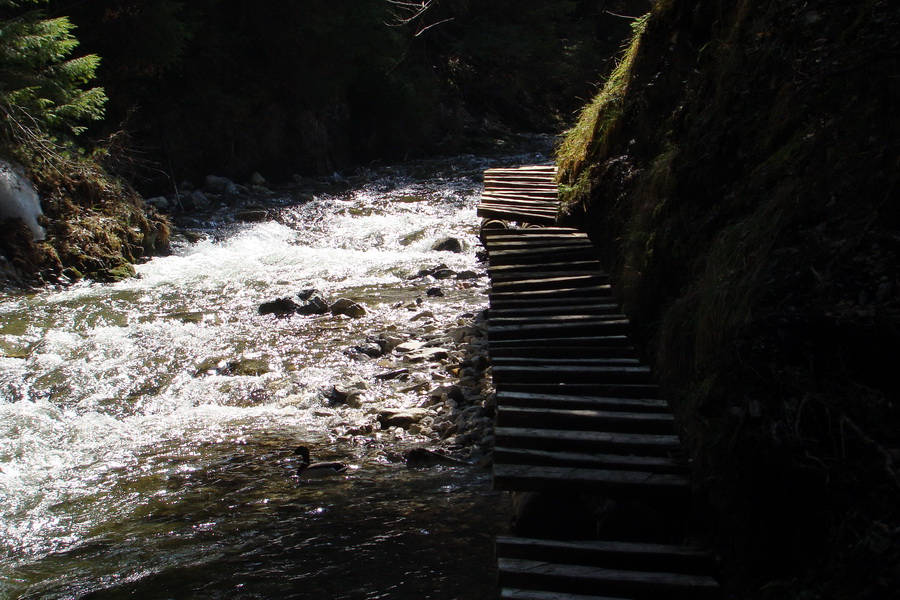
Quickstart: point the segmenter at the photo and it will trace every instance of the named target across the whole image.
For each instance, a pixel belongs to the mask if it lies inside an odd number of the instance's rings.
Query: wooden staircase
[[[504,225],[499,228],[482,228],[482,239],[488,255],[491,282],[488,339],[498,406],[495,431],[494,488],[519,493],[595,498],[621,503],[645,503],[657,508],[670,522],[689,510],[692,487],[668,403],[660,399],[649,368],[638,359],[629,338],[629,323],[618,307],[589,237],[581,231],[554,226],[558,201],[553,166],[486,170],[485,191],[478,215]],[[507,536],[497,539],[500,597],[530,600],[721,599],[714,562],[707,553],[681,544],[597,538],[601,535],[590,530],[567,540]]]

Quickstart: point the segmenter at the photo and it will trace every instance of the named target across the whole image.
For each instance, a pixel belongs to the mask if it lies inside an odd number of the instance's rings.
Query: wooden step
[[[514,448],[495,446],[493,452],[493,464],[521,464],[542,466],[588,468],[606,470],[642,471],[655,473],[684,474],[688,473],[688,467],[681,460],[665,457],[554,451]]]
[[[563,367],[572,366],[583,366],[612,367],[617,366],[628,367],[641,366],[640,359],[628,356],[592,357],[583,357],[542,356],[534,357],[514,355],[512,356],[500,356],[492,358],[492,365],[499,367],[522,366],[559,366]]]
[[[498,219],[516,222],[533,223],[544,223],[551,224],[555,222],[555,217],[546,214],[531,212],[514,211],[502,209],[486,208],[478,208],[477,213],[477,217]]]
[[[599,302],[607,302],[612,298],[610,285],[596,285],[584,287],[568,287],[552,289],[527,290],[511,292],[496,292],[491,294],[491,304],[500,308],[507,308],[513,306],[518,302],[526,300],[551,300],[555,298],[561,301],[572,298],[585,299],[593,299]]]
[[[499,404],[496,422],[498,427],[515,427],[520,428],[537,427],[558,430],[572,430],[651,434],[675,434],[674,416],[670,413],[649,413],[610,411],[591,409],[569,409],[507,406]]]
[[[597,274],[587,274],[583,275],[563,276],[540,278],[521,278],[516,280],[492,281],[491,286],[492,293],[507,293],[536,290],[541,291],[550,290],[554,291],[561,288],[593,288],[608,285],[608,278]]]
[[[561,358],[574,359],[585,358],[589,359],[606,358],[632,358],[636,355],[634,349],[629,346],[598,346],[582,345],[580,341],[574,345],[514,346],[504,347],[500,346],[501,341],[497,341],[490,349],[491,359],[514,358]]]
[[[674,572],[699,575],[709,575],[717,570],[715,559],[707,552],[697,548],[675,545],[597,540],[567,541],[535,539],[499,535],[496,541],[496,554],[503,557],[533,560],[543,560],[548,558],[564,564],[601,566],[606,568],[658,572]]]
[[[598,263],[594,260],[583,260],[585,261],[569,262],[541,263],[527,262],[523,264],[493,265],[488,265],[488,274],[493,279],[506,279],[519,276],[538,277],[548,277],[561,276],[568,273],[606,275],[600,268]]]
[[[525,590],[514,588],[503,588],[501,591],[501,600],[627,600],[620,598],[612,598],[608,596],[601,596],[577,594],[531,590]]]
[[[489,259],[492,265],[502,265],[540,264],[548,262],[575,261],[590,259],[596,259],[596,253],[592,248],[582,247],[569,248],[524,249],[488,251]]]
[[[538,236],[518,237],[511,239],[507,237],[492,237],[487,239],[486,248],[490,251],[521,248],[523,249],[532,248],[549,248],[582,247],[594,248],[593,243],[585,236],[568,236],[548,235],[547,234]]]
[[[612,454],[669,457],[681,455],[680,441],[676,435],[652,434],[640,434],[605,432],[560,430],[536,428],[495,427],[495,445],[501,447],[531,449],[550,451],[590,452],[604,454]]]
[[[717,582],[709,576],[659,572],[622,570],[580,565],[568,565],[542,561],[500,558],[498,562],[499,570],[499,584],[503,587],[545,590],[581,594],[587,593],[626,598],[634,600],[711,600],[721,598],[721,591]]]
[[[552,314],[548,312],[533,314],[526,314],[522,316],[514,314],[510,315],[507,311],[506,316],[500,311],[488,312],[488,323],[494,327],[552,324],[566,325],[583,324],[589,325],[595,323],[603,322],[628,323],[627,317],[622,314],[585,313],[575,312],[564,314]]]
[[[502,391],[514,393],[521,393],[525,392],[545,395],[586,396],[643,399],[645,398],[658,398],[658,386],[651,384],[567,383],[507,383],[502,386]]]
[[[552,226],[538,229],[512,229],[491,231],[488,235],[489,239],[496,236],[503,237],[508,237],[529,238],[533,236],[541,237],[549,235],[560,236],[583,237],[589,237],[587,234],[574,228]]]
[[[668,410],[668,404],[664,400],[653,398],[630,398],[595,396],[563,395],[546,394],[523,391],[504,391],[497,391],[497,404],[504,407],[544,408],[557,409],[584,410],[604,410],[620,412],[649,413],[656,413]]]
[[[621,315],[619,306],[615,302],[567,303],[557,305],[547,304],[535,306],[528,306],[496,308],[492,307],[488,309],[489,318],[519,318],[562,315]]]
[[[492,352],[496,350],[519,348],[537,348],[548,347],[563,348],[575,346],[605,348],[630,348],[630,338],[624,334],[608,335],[580,335],[576,332],[572,336],[535,338],[529,337],[490,340],[490,348]]]
[[[510,464],[494,463],[493,468],[493,486],[495,490],[563,493],[594,494],[619,498],[670,498],[683,497],[690,491],[690,481],[682,475],[667,473],[656,473],[648,471],[631,471],[584,468]]]
[[[651,370],[645,366],[589,366],[560,364],[554,365],[533,365],[525,366],[498,364],[493,364],[492,373],[498,387],[506,383],[521,384],[533,383],[538,384],[564,384],[568,383],[595,384],[651,384]]]

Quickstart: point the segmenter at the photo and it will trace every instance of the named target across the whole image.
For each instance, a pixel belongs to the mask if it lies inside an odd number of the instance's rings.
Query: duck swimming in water
[[[326,477],[343,474],[347,471],[348,467],[346,464],[339,462],[329,462],[311,463],[309,449],[305,446],[300,445],[295,450],[295,455],[300,456],[300,462],[298,466],[298,476],[302,479],[310,479]]]

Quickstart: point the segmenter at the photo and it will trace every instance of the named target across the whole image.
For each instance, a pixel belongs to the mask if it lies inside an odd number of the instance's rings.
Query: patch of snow
[[[0,218],[19,218],[31,229],[35,241],[40,241],[46,239],[46,231],[38,224],[38,217],[43,215],[39,197],[31,182],[25,178],[20,168],[15,167],[6,161],[0,160]]]

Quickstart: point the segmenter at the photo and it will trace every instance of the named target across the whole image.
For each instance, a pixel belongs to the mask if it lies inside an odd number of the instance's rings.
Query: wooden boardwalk
[[[690,485],[672,415],[665,401],[660,399],[649,368],[638,360],[629,338],[629,322],[617,306],[588,236],[574,229],[553,227],[558,203],[553,167],[526,167],[519,169],[489,169],[485,174],[485,191],[478,215],[507,223],[504,229],[483,228],[482,237],[488,256],[491,283],[488,338],[498,408],[495,432],[494,487],[512,492],[591,498],[618,506],[639,505],[670,523],[678,521],[690,504]],[[671,541],[604,539],[604,526],[561,540],[506,536],[496,541],[501,598],[532,600],[561,600],[721,598],[720,586],[712,576],[714,564],[707,554]],[[667,526],[661,537],[671,538],[673,528]]]

